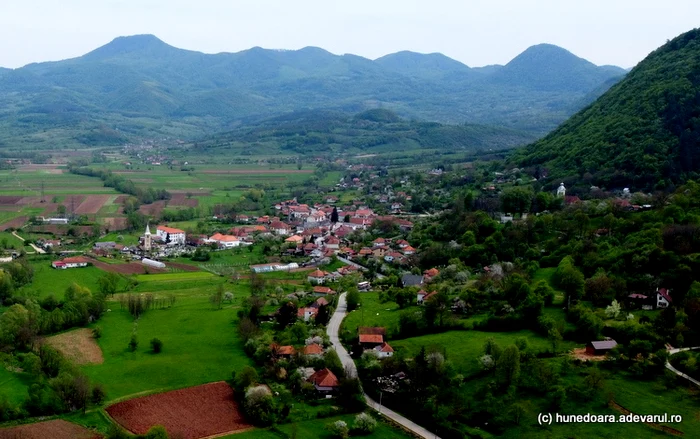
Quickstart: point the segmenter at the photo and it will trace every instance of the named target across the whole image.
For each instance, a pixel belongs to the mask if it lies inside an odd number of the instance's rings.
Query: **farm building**
[[[277,271],[286,271],[299,268],[299,265],[296,263],[283,264],[277,263],[269,263],[263,264],[252,265],[249,267],[253,272],[258,273],[263,273]]]
[[[600,341],[592,341],[587,344],[586,349],[586,353],[589,355],[604,355],[617,346],[617,341],[610,339],[606,340]]]
[[[150,266],[155,268],[159,268],[161,269],[167,267],[164,263],[154,260],[148,258],[144,258],[140,261],[145,265]]]
[[[70,257],[59,261],[52,262],[52,267],[56,269],[64,269],[86,267],[88,264],[88,260],[82,257]]]
[[[157,236],[165,243],[169,243],[175,245],[184,245],[186,241],[186,235],[185,231],[178,229],[165,226],[157,226]]]
[[[323,284],[325,281],[328,274],[328,273],[325,272],[317,269],[308,275],[307,279],[309,283],[316,284]]]

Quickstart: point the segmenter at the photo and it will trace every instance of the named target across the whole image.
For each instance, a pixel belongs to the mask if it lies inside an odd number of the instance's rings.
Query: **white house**
[[[70,257],[64,259],[60,261],[56,261],[52,262],[52,267],[58,269],[64,269],[85,267],[88,265],[88,261],[82,257]]]
[[[308,275],[307,279],[309,283],[316,284],[322,284],[324,283],[326,279],[327,273],[323,271],[317,269]]]
[[[659,289],[658,287],[657,290],[657,308],[666,308],[671,304],[672,300],[667,289],[663,288]]]
[[[375,347],[374,350],[376,354],[379,358],[385,358],[393,356],[394,351],[393,349],[388,343],[384,342],[384,343]]]
[[[171,244],[176,245],[184,245],[186,241],[186,236],[185,231],[178,229],[165,226],[157,226],[157,235],[161,240],[162,242]]]
[[[216,233],[209,238],[209,242],[216,242],[219,246],[227,249],[237,247],[241,245],[241,242],[238,237],[231,235],[224,235],[220,233]]]

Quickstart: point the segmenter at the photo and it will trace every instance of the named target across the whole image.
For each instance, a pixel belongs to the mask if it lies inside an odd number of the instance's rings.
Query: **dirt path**
[[[36,253],[40,254],[44,254],[47,252],[46,251],[37,246],[33,243],[28,244],[34,249]],[[13,231],[12,234],[14,236],[23,242],[25,242],[25,239],[20,236],[15,232],[17,231]]]

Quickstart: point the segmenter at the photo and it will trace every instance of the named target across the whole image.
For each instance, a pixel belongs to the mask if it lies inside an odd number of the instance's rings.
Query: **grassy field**
[[[27,399],[28,395],[27,391],[30,384],[30,378],[27,374],[21,373],[15,373],[8,370],[6,368],[1,362],[0,365],[0,402],[4,399],[11,403],[14,407]]]
[[[361,307],[347,315],[342,324],[342,331],[347,331],[356,335],[358,326],[376,326],[385,327],[389,330],[398,326],[399,316],[401,312],[395,302],[380,303],[376,292],[369,292],[365,293],[361,293]],[[418,307],[411,307],[410,309],[418,309]]]
[[[523,337],[527,339],[531,350],[536,351],[551,351],[551,345],[547,339],[529,330],[510,332],[455,331],[453,331],[410,338],[408,339],[391,341],[392,347],[397,351],[404,351],[410,356],[417,354],[423,346],[428,350],[432,348],[445,353],[447,358],[465,375],[470,376],[480,371],[477,358],[483,354],[483,347],[486,340],[492,337],[503,348],[515,342],[516,338]],[[562,341],[558,349],[560,352],[572,349],[574,347],[580,347],[571,342]]]
[[[21,249],[23,246],[23,242],[11,233],[9,232],[0,232],[0,249]]]
[[[326,431],[325,426],[338,420],[343,420],[352,428],[355,415],[346,415],[335,417],[299,422],[291,424],[281,424],[274,428],[281,432],[284,436],[272,429],[256,429],[251,431],[221,437],[224,439],[280,439],[281,437],[295,437],[298,439],[314,439],[319,438],[324,439],[333,437]],[[412,437],[401,430],[390,425],[383,420],[379,420],[377,428],[372,434],[363,437],[374,439],[399,439]]]
[[[176,272],[178,273],[146,274],[132,276],[139,282],[146,282],[169,283],[176,282],[178,283],[187,281],[209,279],[215,276],[208,272]]]
[[[19,293],[42,298],[53,294],[57,299],[62,300],[66,289],[74,283],[87,288],[94,292],[98,292],[98,279],[106,273],[93,266],[63,270],[58,270],[51,267],[51,261],[48,260],[32,261],[31,264],[34,269],[34,277],[32,283],[22,288]]]
[[[214,381],[230,379],[231,372],[251,363],[244,353],[234,326],[235,310],[240,303],[240,297],[231,305],[227,305],[221,310],[214,310],[207,297],[180,297],[172,308],[164,310],[149,310],[136,323],[127,311],[119,309],[119,304],[111,303],[111,310],[99,322],[104,335],[98,340],[105,359],[103,364],[82,367],[93,380],[104,384],[110,400],[144,392],[154,392],[191,386]],[[157,355],[151,352],[149,341],[156,336],[163,342],[163,351]],[[136,352],[129,352],[128,345],[133,330],[136,330],[139,342]]]

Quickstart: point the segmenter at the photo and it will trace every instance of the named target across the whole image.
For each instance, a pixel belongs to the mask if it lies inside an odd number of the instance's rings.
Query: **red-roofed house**
[[[157,235],[161,240],[162,242],[167,243],[180,245],[184,245],[186,241],[186,235],[184,230],[178,229],[166,226],[157,226]]]
[[[385,246],[386,242],[387,241],[383,238],[379,237],[373,241],[373,245],[376,247],[381,247]]]
[[[315,317],[318,313],[318,309],[313,307],[307,307],[305,308],[300,308],[299,307],[297,316],[305,321],[309,321],[311,318],[315,318]]]
[[[308,378],[308,382],[311,382],[315,387],[318,392],[322,394],[330,394],[336,391],[339,386],[339,382],[337,378],[329,369],[325,368],[316,372]]]
[[[323,353],[323,348],[319,345],[315,343],[314,343],[304,347],[302,353],[307,356],[314,357],[319,357],[324,354]]]
[[[411,246],[410,245],[405,247],[402,250],[405,255],[410,255],[415,254],[416,250]]]
[[[378,357],[381,358],[386,358],[392,356],[394,352],[393,348],[387,343],[385,341],[384,343],[375,347],[374,350]]]
[[[398,240],[396,243],[399,247],[400,248],[402,249],[410,245],[408,242],[408,241],[401,239],[402,240]]]
[[[666,308],[672,303],[672,299],[671,298],[668,290],[664,288],[657,288],[657,302],[656,307],[659,308]]]
[[[328,273],[317,269],[309,274],[307,278],[308,281],[313,284],[323,284],[326,280]]]
[[[362,256],[368,256],[372,254],[372,250],[371,249],[367,247],[363,247],[359,252],[359,255]]]
[[[359,341],[362,346],[366,348],[373,348],[378,345],[384,343],[383,336],[380,334],[359,334]]]
[[[291,231],[291,230],[290,226],[283,222],[279,221],[273,221],[270,225],[270,229],[275,233],[279,235],[289,235]]]
[[[417,297],[417,301],[420,305],[421,304],[438,294],[437,291],[433,291],[429,293],[423,290],[422,290],[418,292]]]
[[[424,280],[425,281],[427,282],[431,280],[439,274],[439,270],[435,268],[431,268],[431,269],[426,270],[423,272]]]
[[[318,294],[329,295],[333,295],[337,293],[329,287],[321,286],[314,286],[313,291],[314,293]]]
[[[241,243],[238,237],[231,235],[224,235],[220,233],[216,233],[209,238],[210,241],[215,242],[221,247],[225,248],[229,248],[238,247]]]
[[[337,237],[334,236],[330,236],[326,238],[325,243],[326,247],[330,249],[339,249],[340,241]]]
[[[281,346],[274,344],[271,347],[273,351],[274,354],[279,357],[283,357],[288,358],[292,356],[296,353],[296,351],[294,347],[290,345],[285,346]]]
[[[301,236],[297,235],[293,235],[285,239],[285,242],[290,243],[296,243],[298,244],[303,242],[303,238]]]
[[[56,261],[52,262],[52,267],[58,269],[64,269],[86,267],[88,264],[88,260],[82,257],[72,257],[66,258],[60,261]]]

